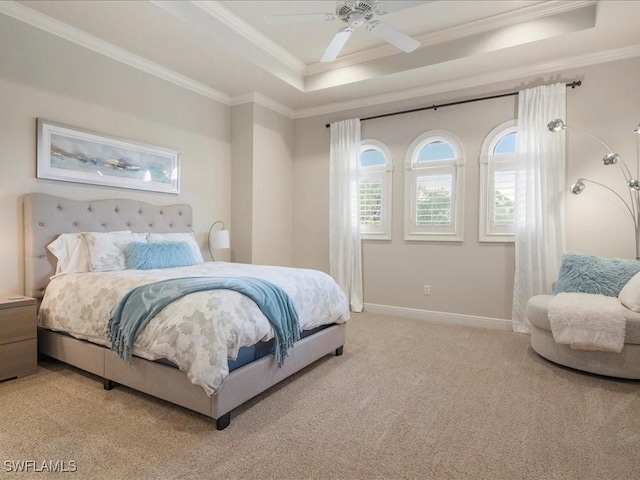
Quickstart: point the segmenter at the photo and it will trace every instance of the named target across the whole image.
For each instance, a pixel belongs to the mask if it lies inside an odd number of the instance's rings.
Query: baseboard
[[[398,316],[440,323],[461,325],[494,329],[512,331],[512,321],[510,320],[461,314],[435,311],[417,309],[402,307],[364,303],[364,312]]]

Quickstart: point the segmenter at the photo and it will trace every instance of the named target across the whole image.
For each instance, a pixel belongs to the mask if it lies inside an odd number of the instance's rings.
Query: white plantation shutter
[[[367,179],[360,181],[360,221],[361,225],[376,226],[382,226],[382,210],[383,182],[381,179]]]
[[[480,165],[480,210],[479,235],[480,241],[493,242],[513,242],[514,238],[516,222],[515,216],[516,184],[516,165],[517,129],[515,121],[511,120],[497,126],[486,137],[481,148]]]
[[[359,213],[361,238],[372,240],[387,240],[391,238],[391,215],[392,181],[392,162],[390,154],[387,148],[382,142],[372,139],[366,139],[361,142],[359,165],[359,191],[360,209]]]
[[[496,227],[515,227],[515,211],[514,207],[515,193],[515,179],[516,173],[514,168],[510,170],[496,170],[494,176],[494,182],[493,195],[494,199],[493,206],[493,225]]]
[[[464,157],[461,145],[458,139],[448,132],[440,131],[432,131],[419,136],[411,145],[405,165],[405,203],[407,210],[405,218],[405,240],[443,241],[462,241],[462,210],[463,176],[460,169],[464,166]]]
[[[452,201],[453,175],[432,175],[417,177],[416,200],[416,225],[423,226],[447,226],[451,225],[452,213]]]

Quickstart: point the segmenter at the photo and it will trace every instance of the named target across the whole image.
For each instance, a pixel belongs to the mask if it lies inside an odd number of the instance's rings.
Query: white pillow
[[[126,268],[125,261],[124,249],[129,243],[136,242],[146,243],[146,233],[130,233],[126,234],[110,232],[87,232],[83,234],[87,244],[88,249],[90,266],[92,271],[106,271],[123,270]]]
[[[189,233],[177,233],[149,233],[146,240],[150,243],[171,242],[185,242],[190,246],[194,256],[195,263],[198,264],[204,262],[203,256],[197,243],[193,232]]]
[[[619,293],[618,298],[622,304],[630,310],[640,313],[640,272],[632,277],[626,284]]]
[[[57,259],[55,276],[67,274],[89,272],[91,268],[87,246],[82,232],[73,232],[75,233],[62,234],[47,246],[49,250]],[[122,233],[131,234],[130,230],[111,233]]]

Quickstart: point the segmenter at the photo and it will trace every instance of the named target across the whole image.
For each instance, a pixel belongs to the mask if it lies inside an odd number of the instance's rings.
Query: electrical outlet
[[[431,292],[430,285],[424,285],[424,295],[426,296],[431,295]]]

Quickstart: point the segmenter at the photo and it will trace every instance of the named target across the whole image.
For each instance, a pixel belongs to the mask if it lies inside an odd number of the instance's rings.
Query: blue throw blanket
[[[275,358],[278,367],[282,366],[288,351],[300,337],[300,331],[297,311],[286,292],[273,283],[253,277],[190,277],[166,280],[138,287],[128,292],[113,310],[107,328],[107,334],[112,344],[111,349],[126,361],[131,361],[131,349],[141,331],[155,315],[172,302],[188,294],[201,291],[219,289],[233,290],[248,296],[255,302],[267,318],[274,330],[276,343]]]

